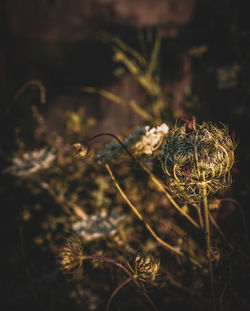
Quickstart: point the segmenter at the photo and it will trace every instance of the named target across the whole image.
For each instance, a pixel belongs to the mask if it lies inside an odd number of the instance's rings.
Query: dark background
[[[119,134],[123,130],[136,126],[138,121],[131,111],[114,105],[102,98],[88,95],[79,91],[80,86],[89,85],[107,89],[127,99],[134,98],[139,102],[145,103],[146,99],[142,89],[134,83],[133,77],[126,73],[118,80],[112,72],[117,68],[113,61],[111,49],[95,38],[95,28],[104,29],[140,51],[139,33],[151,29],[158,29],[162,38],[161,65],[162,84],[173,98],[171,102],[173,114],[178,117],[194,114],[198,123],[207,120],[226,123],[234,134],[239,143],[236,153],[236,164],[233,172],[234,176],[233,194],[243,207],[247,223],[249,224],[249,193],[250,189],[249,174],[250,84],[250,37],[249,14],[246,1],[229,0],[203,1],[189,0],[74,0],[70,1],[62,0],[0,0],[0,88],[1,110],[1,148],[2,160],[1,169],[5,166],[13,148],[13,129],[18,126],[26,128],[27,138],[29,134],[29,101],[36,102],[39,107],[39,97],[36,89],[31,87],[18,102],[13,102],[13,98],[23,84],[32,79],[40,80],[47,89],[47,102],[41,109],[45,116],[46,124],[49,131],[63,131],[62,116],[67,109],[75,109],[83,105],[89,115],[99,120],[94,132],[107,131]],[[14,248],[18,247],[18,232],[14,225],[19,203],[9,205],[9,198],[12,194],[7,191],[5,186],[1,186],[2,201],[1,205],[2,213],[3,244],[1,254],[1,266],[8,274],[1,283],[2,290],[7,289],[7,301],[11,299],[11,287],[6,283],[18,283],[14,276],[20,266],[12,256]],[[219,79],[220,70],[227,72],[236,67],[236,73],[223,84]],[[1,177],[1,182],[5,183],[5,177]]]

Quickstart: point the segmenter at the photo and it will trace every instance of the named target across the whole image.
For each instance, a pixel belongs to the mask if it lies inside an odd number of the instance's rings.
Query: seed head
[[[198,202],[202,197],[200,192],[201,183],[206,183],[209,194],[212,194],[222,188],[229,186],[231,181],[230,172],[234,162],[234,152],[236,145],[229,135],[228,130],[226,126],[219,128],[211,122],[205,122],[201,125],[196,124],[192,127],[189,127],[185,124],[176,125],[169,133],[163,146],[159,157],[162,165],[163,170],[167,176],[167,185],[180,201],[187,202]]]
[[[147,282],[154,282],[158,274],[160,265],[160,261],[153,258],[154,257],[137,255],[134,262],[134,271],[135,277],[137,277],[140,281]]]
[[[135,260],[135,265],[139,279],[147,281],[147,280],[154,281],[158,273],[160,264],[159,260],[155,260],[154,258],[150,257],[142,257],[138,255]]]
[[[56,254],[56,259],[59,270],[63,273],[67,275],[72,275],[72,279],[78,276],[82,271],[82,264],[84,257],[84,255],[80,238],[76,235],[72,235],[67,238],[64,241],[61,245],[57,247]]]

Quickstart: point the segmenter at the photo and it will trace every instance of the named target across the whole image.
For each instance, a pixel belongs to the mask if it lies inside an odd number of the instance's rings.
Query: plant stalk
[[[194,219],[190,217],[187,213],[184,212],[174,200],[170,194],[168,193],[164,187],[164,186],[155,176],[144,164],[140,163],[139,163],[142,168],[148,173],[152,180],[161,190],[166,196],[168,199],[172,204],[182,215],[183,216],[193,225],[198,229],[200,228],[200,227]]]
[[[118,190],[124,199],[136,215],[145,225],[148,230],[155,239],[162,245],[169,250],[181,256],[184,256],[184,253],[177,249],[161,239],[154,231],[149,224],[143,217],[141,214],[128,198],[124,192],[119,185],[115,178],[109,165],[106,162],[105,166],[115,185]],[[190,261],[194,264],[199,267],[201,267],[201,266],[197,261],[192,258],[189,258]]]
[[[143,289],[140,284],[136,278],[126,267],[112,259],[107,257],[94,255],[85,255],[80,257],[83,260],[99,260],[110,263],[118,267],[124,271],[128,276],[130,278],[126,279],[129,281],[132,280],[141,291],[142,289],[142,292],[147,301],[148,301],[154,310],[154,311],[158,311],[157,307],[155,305],[151,299]],[[127,283],[127,282],[122,286],[118,287],[118,289],[117,291]],[[113,293],[112,295],[114,296]],[[107,311],[107,306],[106,309]]]
[[[214,282],[214,277],[212,264],[211,251],[210,229],[209,224],[209,213],[208,208],[207,191],[206,184],[204,181],[202,184],[203,205],[204,211],[205,225],[205,229],[206,247],[207,255],[209,270],[210,283],[211,293],[212,302],[213,310],[216,311],[215,293]]]
[[[105,310],[106,311],[108,311],[110,307],[110,305],[113,299],[120,289],[124,287],[127,283],[128,283],[133,279],[130,277],[126,279],[122,282],[122,283],[118,285],[111,295],[106,305]]]
[[[152,180],[165,195],[175,208],[193,225],[197,228],[200,229],[199,225],[195,220],[182,210],[172,197],[166,190],[164,186],[161,181],[157,179],[153,173],[141,162],[137,160],[134,156],[122,142],[117,136],[111,133],[100,133],[90,138],[89,141],[90,142],[96,139],[96,138],[104,136],[108,136],[112,137],[117,140],[117,141],[123,148],[135,163],[139,166],[145,171],[146,171]],[[113,180],[112,174],[109,173]]]

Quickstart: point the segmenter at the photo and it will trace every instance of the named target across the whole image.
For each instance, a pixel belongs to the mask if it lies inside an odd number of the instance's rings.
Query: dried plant
[[[114,299],[122,288],[126,301],[126,291],[138,289],[131,298],[131,304],[139,310],[145,309],[144,301],[138,293],[143,295],[150,309],[158,310],[150,297],[153,293],[146,289],[154,287],[163,304],[170,302],[186,303],[187,296],[193,308],[217,309],[224,293],[225,271],[224,262],[234,261],[232,254],[240,254],[240,260],[249,260],[248,256],[226,236],[214,216],[218,214],[223,199],[215,197],[210,202],[208,198],[231,185],[231,171],[233,166],[236,143],[229,134],[227,126],[206,122],[198,125],[194,117],[191,121],[184,119],[175,122],[169,117],[167,105],[160,82],[157,62],[160,46],[158,34],[155,39],[151,56],[147,59],[118,39],[102,32],[102,40],[113,48],[115,62],[123,65],[143,88],[149,98],[149,105],[144,107],[133,100],[125,100],[110,92],[92,87],[82,87],[82,92],[97,93],[114,102],[128,107],[143,118],[144,122],[128,133],[118,133],[119,137],[110,133],[101,133],[88,138],[90,130],[97,122],[87,116],[83,108],[65,112],[65,125],[67,140],[58,134],[54,136],[43,128],[41,140],[46,147],[28,152],[23,141],[22,156],[19,151],[12,159],[11,164],[3,172],[21,178],[22,182],[32,194],[35,202],[41,200],[42,225],[46,236],[40,243],[48,243],[50,249],[55,250],[58,269],[71,280],[81,289],[99,292],[105,296],[111,292],[104,311],[108,311],[114,303]],[[32,219],[33,204],[22,213],[22,220],[28,222]],[[74,233],[63,239],[60,245],[54,247],[55,237],[61,236],[68,230]],[[100,143],[102,136],[108,136],[114,140],[100,147],[94,143],[97,138]],[[37,109],[33,109],[34,117],[39,120],[39,126],[44,126],[45,122]],[[41,99],[44,103],[45,89],[40,87]],[[208,276],[210,278],[211,296],[207,290]],[[226,286],[233,292],[233,287],[228,280]],[[103,309],[104,304],[100,297],[98,306]],[[107,269],[107,263],[119,269]]]

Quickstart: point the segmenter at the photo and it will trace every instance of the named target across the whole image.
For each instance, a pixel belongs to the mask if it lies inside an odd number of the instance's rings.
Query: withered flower
[[[56,252],[56,259],[58,267],[61,272],[66,275],[72,275],[72,279],[78,276],[82,271],[82,263],[84,259],[84,254],[81,241],[79,237],[74,234],[64,239],[66,240],[59,246],[57,247]]]
[[[127,260],[126,262],[129,268],[133,274],[135,278],[142,282],[149,283],[153,283],[156,279],[159,273],[160,261],[150,256],[146,256],[138,255],[131,261],[132,260]]]
[[[234,162],[234,152],[236,145],[228,133],[228,130],[226,126],[219,128],[211,122],[205,122],[200,125],[196,124],[192,127],[187,127],[187,124],[181,124],[174,126],[167,136],[159,158],[161,162],[163,170],[166,174],[166,185],[176,198],[183,202],[198,202],[202,199],[201,188],[201,184],[206,183],[208,194],[212,194],[219,190],[231,185],[230,171]]]

